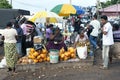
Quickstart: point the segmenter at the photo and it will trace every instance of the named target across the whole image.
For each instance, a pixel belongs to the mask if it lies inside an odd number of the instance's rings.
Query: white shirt
[[[16,43],[17,42],[15,36],[17,35],[17,31],[15,29],[11,28],[12,29],[6,29],[0,30],[0,34],[2,34],[3,35],[5,39],[4,42],[7,43]]]
[[[107,33],[105,36],[103,33],[103,45],[110,45],[114,44],[113,35],[112,26],[108,21],[103,27],[103,31],[106,31]]]
[[[93,20],[90,22],[90,26],[91,24],[94,28],[91,33],[90,35],[97,37],[99,32],[100,26],[100,22],[97,20]]]
[[[27,31],[26,26],[26,24],[24,22],[21,26],[22,29],[25,36],[27,34],[26,29]]]

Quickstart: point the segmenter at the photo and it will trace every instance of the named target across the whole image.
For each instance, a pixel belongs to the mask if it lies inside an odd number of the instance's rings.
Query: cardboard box
[[[43,38],[42,38],[39,36],[35,36],[33,40],[34,42],[34,44],[42,43]]]

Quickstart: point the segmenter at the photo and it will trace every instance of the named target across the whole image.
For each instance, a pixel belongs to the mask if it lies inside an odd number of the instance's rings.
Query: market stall
[[[59,62],[62,61],[66,61],[70,59],[75,59],[76,57],[76,49],[72,48],[74,47],[69,47],[67,51],[64,50],[64,48],[60,49],[60,51],[58,51],[57,56],[59,57],[56,59],[56,55],[52,54],[56,52],[52,51],[50,51],[50,52],[43,48],[44,49],[35,50],[35,48],[30,48],[29,50],[29,54],[19,59],[18,63],[21,64],[27,64],[38,63],[43,62],[57,63]],[[55,62],[54,62],[50,60],[54,60]],[[55,61],[58,59],[58,61],[57,62]],[[53,50],[55,50],[54,48]]]

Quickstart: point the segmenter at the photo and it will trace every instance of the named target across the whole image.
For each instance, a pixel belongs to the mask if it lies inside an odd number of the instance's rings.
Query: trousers
[[[109,55],[110,45],[103,45],[102,55],[103,63],[103,67],[108,67],[109,57]]]

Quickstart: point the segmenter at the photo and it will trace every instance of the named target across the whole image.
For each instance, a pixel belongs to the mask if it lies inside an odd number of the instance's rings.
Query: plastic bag
[[[77,53],[79,58],[82,59],[86,59],[87,57],[87,46],[83,46],[85,47],[77,47]]]
[[[0,64],[0,68],[5,68],[7,66],[6,62],[6,58],[5,57],[1,60]]]

